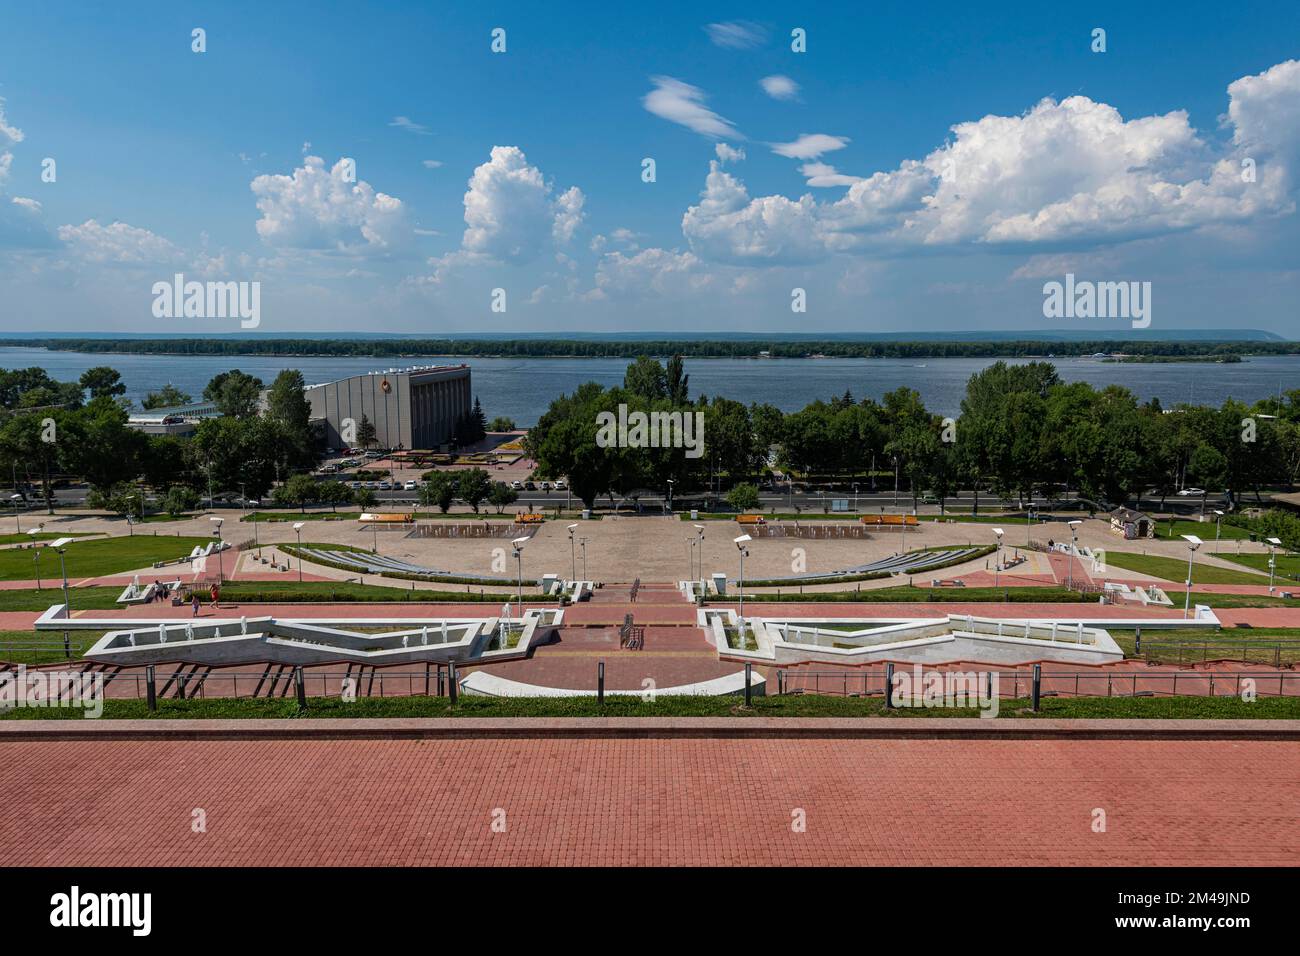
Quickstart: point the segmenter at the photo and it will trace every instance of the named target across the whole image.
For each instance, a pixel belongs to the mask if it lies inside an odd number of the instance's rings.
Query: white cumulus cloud
[[[267,244],[278,247],[313,250],[328,250],[353,254],[381,253],[401,244],[409,232],[401,199],[374,190],[365,180],[349,181],[349,160],[341,159],[328,169],[321,157],[309,156],[291,175],[260,175],[251,182],[250,188],[256,197],[261,217],[256,224],[257,233]]]

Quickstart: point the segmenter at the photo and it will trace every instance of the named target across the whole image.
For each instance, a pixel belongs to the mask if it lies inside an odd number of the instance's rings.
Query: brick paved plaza
[[[1300,848],[1295,802],[1300,776],[1295,742],[1251,740],[947,739],[689,739],[541,738],[520,739],[27,741],[1,743],[0,856],[13,865],[494,865],[659,864],[780,865],[1255,865],[1295,863]],[[1092,832],[1096,808],[1106,811],[1106,833]],[[792,831],[792,812],[805,811],[807,832]],[[194,810],[206,814],[206,833],[192,832]],[[505,832],[493,832],[494,811],[504,811]]]

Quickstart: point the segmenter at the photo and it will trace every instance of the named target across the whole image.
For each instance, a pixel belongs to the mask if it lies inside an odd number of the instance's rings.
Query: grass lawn
[[[30,611],[43,612],[53,605],[62,603],[61,582],[55,580],[52,587],[50,580],[46,578],[44,588],[6,589],[0,590],[0,611]],[[69,588],[70,600],[74,610],[99,610],[119,607],[115,601],[123,589],[113,586],[98,586],[94,587]]]
[[[196,545],[203,546],[213,541],[211,537],[156,536],[151,534],[134,535],[75,542],[67,547],[65,557],[68,579],[73,580],[147,567],[160,560],[174,559],[188,554]],[[0,580],[32,580],[35,574],[33,555],[30,550],[0,550]],[[59,574],[59,558],[56,552],[42,550],[40,565],[42,580],[50,580]]]
[[[1215,522],[1211,520],[1204,522],[1176,519],[1172,523],[1168,520],[1157,520],[1156,525],[1156,538],[1168,540],[1181,540],[1181,535],[1188,534],[1196,535],[1206,541],[1215,541]],[[1220,522],[1220,540],[1248,539],[1250,534],[1247,530]]]
[[[1106,563],[1109,568],[1119,568],[1151,575],[1164,580],[1180,584],[1186,580],[1187,563],[1185,559],[1173,558],[1128,552],[1106,550]],[[1208,566],[1202,563],[1196,563],[1193,568],[1192,581],[1197,584],[1268,584],[1258,574]]]
[[[17,534],[13,533],[0,534],[0,545],[23,543],[29,543],[33,538],[44,541],[56,539],[62,537],[86,537],[91,536],[95,533],[81,532],[42,532],[33,536],[26,533]]]
[[[44,632],[0,630],[0,661],[16,664],[36,665],[62,662],[68,660],[64,651],[62,632]],[[100,631],[74,631],[69,631],[69,643],[72,660],[76,660],[106,632]]]
[[[1265,575],[1269,573],[1268,562],[1268,555],[1264,553],[1236,554],[1231,552],[1215,552],[1214,556],[1255,570]],[[1288,553],[1276,553],[1276,576],[1278,580],[1287,579],[1300,580],[1300,555]]]
[[[336,698],[308,698],[306,710],[299,712],[295,698],[158,700],[156,712],[149,712],[144,700],[111,699],[104,702],[104,719],[158,718],[169,719],[291,718],[438,717],[668,717],[691,716],[724,717],[887,717],[904,720],[913,717],[971,717],[979,715],[978,709],[908,708],[886,709],[882,698],[853,698],[813,695],[755,696],[747,709],[738,697],[663,697],[644,703],[639,695],[607,698],[602,706],[594,697],[552,698],[494,698],[462,696],[454,709],[446,697],[362,697],[350,703]],[[1172,719],[1221,718],[1300,719],[1300,697],[1260,697],[1250,704],[1235,697],[1043,698],[1038,714],[1031,712],[1029,700],[1001,700],[997,717]],[[0,719],[82,719],[82,710],[70,708],[35,708],[0,711]]]

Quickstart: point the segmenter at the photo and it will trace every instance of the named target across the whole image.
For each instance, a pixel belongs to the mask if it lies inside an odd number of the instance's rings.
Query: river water
[[[43,366],[55,380],[72,380],[92,366],[109,365],[121,372],[129,398],[138,403],[145,393],[169,382],[197,399],[214,374],[236,367],[269,383],[282,368],[300,368],[309,384],[413,364],[468,362],[472,369],[473,388],[489,418],[504,414],[524,428],[534,424],[553,398],[591,380],[608,386],[621,383],[628,359],[505,358],[429,359],[406,360],[355,358],[245,356],[196,357],[80,353],[30,348],[0,348],[0,368]],[[856,398],[876,398],[902,385],[916,389],[932,412],[956,415],[969,377],[996,360],[979,358],[913,359],[822,359],[685,359],[691,395],[719,395],[746,403],[766,401],[789,413],[818,398],[829,399],[849,389]],[[1155,396],[1165,405],[1186,401],[1217,405],[1229,396],[1249,403],[1300,386],[1300,356],[1266,356],[1229,364],[1201,363],[1121,364],[1085,358],[1052,359],[1064,381],[1084,381],[1098,387],[1113,383],[1127,387],[1143,401]]]

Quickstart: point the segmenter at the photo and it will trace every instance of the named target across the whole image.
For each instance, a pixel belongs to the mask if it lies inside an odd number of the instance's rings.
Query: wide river
[[[770,402],[788,413],[818,398],[829,399],[849,389],[856,398],[876,398],[902,385],[916,389],[932,412],[956,415],[968,378],[995,359],[949,358],[916,360],[876,359],[686,359],[691,395],[718,395],[744,402]],[[129,397],[138,403],[145,393],[169,382],[197,399],[214,374],[236,367],[269,383],[282,368],[300,368],[309,384],[408,365],[458,362],[462,359],[393,360],[389,359],[251,356],[193,357],[122,354],[90,354],[30,348],[0,348],[0,368],[43,367],[57,380],[74,380],[89,367],[108,364],[121,372]],[[1229,396],[1250,403],[1300,386],[1300,356],[1268,356],[1231,364],[1197,363],[1131,364],[1107,363],[1087,358],[1052,359],[1063,380],[1087,382],[1099,387],[1114,383],[1127,387],[1142,401],[1156,396],[1166,405],[1186,401],[1216,405]],[[591,380],[607,385],[620,384],[629,359],[469,358],[474,388],[489,418],[504,414],[524,427],[534,424],[553,398]]]

